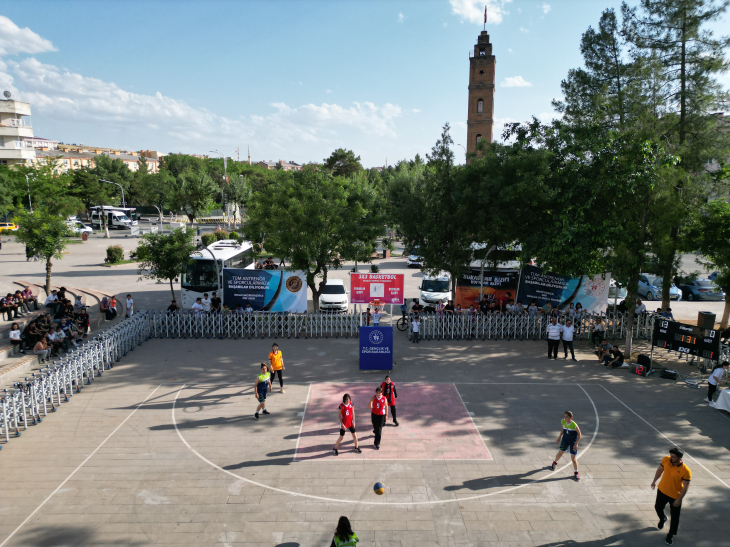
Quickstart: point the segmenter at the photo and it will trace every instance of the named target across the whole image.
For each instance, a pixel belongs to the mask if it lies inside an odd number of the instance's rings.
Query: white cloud
[[[35,54],[57,50],[50,41],[43,38],[28,28],[21,29],[7,17],[0,15],[0,56],[11,55],[22,53]]]
[[[500,87],[529,87],[533,85],[529,82],[525,81],[522,76],[516,76],[514,77],[507,77],[500,83]]]
[[[419,113],[422,111],[419,109],[415,108],[411,110],[413,111],[411,112],[415,113]]]
[[[453,14],[459,16],[464,20],[474,23],[483,24],[484,20],[484,6],[487,5],[488,18],[488,22],[498,24],[502,22],[504,16],[509,13],[504,9],[504,5],[511,2],[511,0],[472,0],[449,0]]]
[[[512,53],[513,52],[511,48],[508,48],[508,52]]]
[[[331,94],[332,92],[332,90],[331,89],[327,89],[326,92],[327,94]]]
[[[448,27],[448,23],[444,22],[442,26],[444,27],[442,28],[446,28]]]
[[[525,33],[529,33],[529,30],[528,30],[521,26],[519,29],[520,31]]]
[[[404,16],[401,11],[401,13],[398,14],[398,22],[401,23],[403,22],[405,17]]]
[[[545,3],[542,6],[542,7],[544,14],[550,13],[551,7],[549,4]]]

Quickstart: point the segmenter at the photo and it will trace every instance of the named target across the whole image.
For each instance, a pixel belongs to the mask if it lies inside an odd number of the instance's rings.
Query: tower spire
[[[485,5],[484,20],[484,30],[486,30],[487,16],[487,5]]]

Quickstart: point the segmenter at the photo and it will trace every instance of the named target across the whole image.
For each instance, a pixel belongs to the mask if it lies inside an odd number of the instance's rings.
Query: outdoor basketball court
[[[9,442],[0,453],[4,481],[0,493],[0,545],[144,545],[155,544],[328,546],[338,517],[347,514],[361,539],[360,546],[552,545],[663,545],[664,534],[657,529],[650,484],[659,461],[675,443],[682,447],[694,475],[674,545],[727,545],[730,523],[723,517],[730,508],[730,418],[699,403],[704,393],[655,379],[645,379],[607,371],[583,353],[579,363],[546,361],[541,343],[471,342],[410,345],[397,342],[398,365],[392,375],[398,389],[398,428],[389,419],[379,451],[375,451],[367,403],[384,374],[359,374],[356,365],[356,340],[279,340],[285,361],[286,394],[275,391],[266,400],[272,414],[255,421],[253,387],[257,367],[273,341],[155,340],[146,343],[42,423]],[[564,458],[555,472],[549,470],[564,409],[573,411],[583,436],[578,449],[582,482],[573,481],[569,460]],[[349,431],[336,457],[331,451],[338,434],[337,409],[345,391],[353,397],[362,454],[355,454]],[[378,497],[371,489],[376,480],[385,483],[386,493]]]

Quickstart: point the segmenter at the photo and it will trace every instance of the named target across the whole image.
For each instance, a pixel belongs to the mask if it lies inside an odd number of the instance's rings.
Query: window
[[[483,105],[484,103],[482,99],[479,99],[477,102],[477,113],[483,113]]]
[[[477,134],[476,138],[476,142],[479,143],[480,139],[481,141],[482,136],[481,134]]]

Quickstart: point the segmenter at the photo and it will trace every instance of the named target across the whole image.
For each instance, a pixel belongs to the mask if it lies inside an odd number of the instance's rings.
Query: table
[[[719,395],[714,408],[717,409],[724,410],[730,412],[730,389],[725,389],[721,391],[720,390]]]

